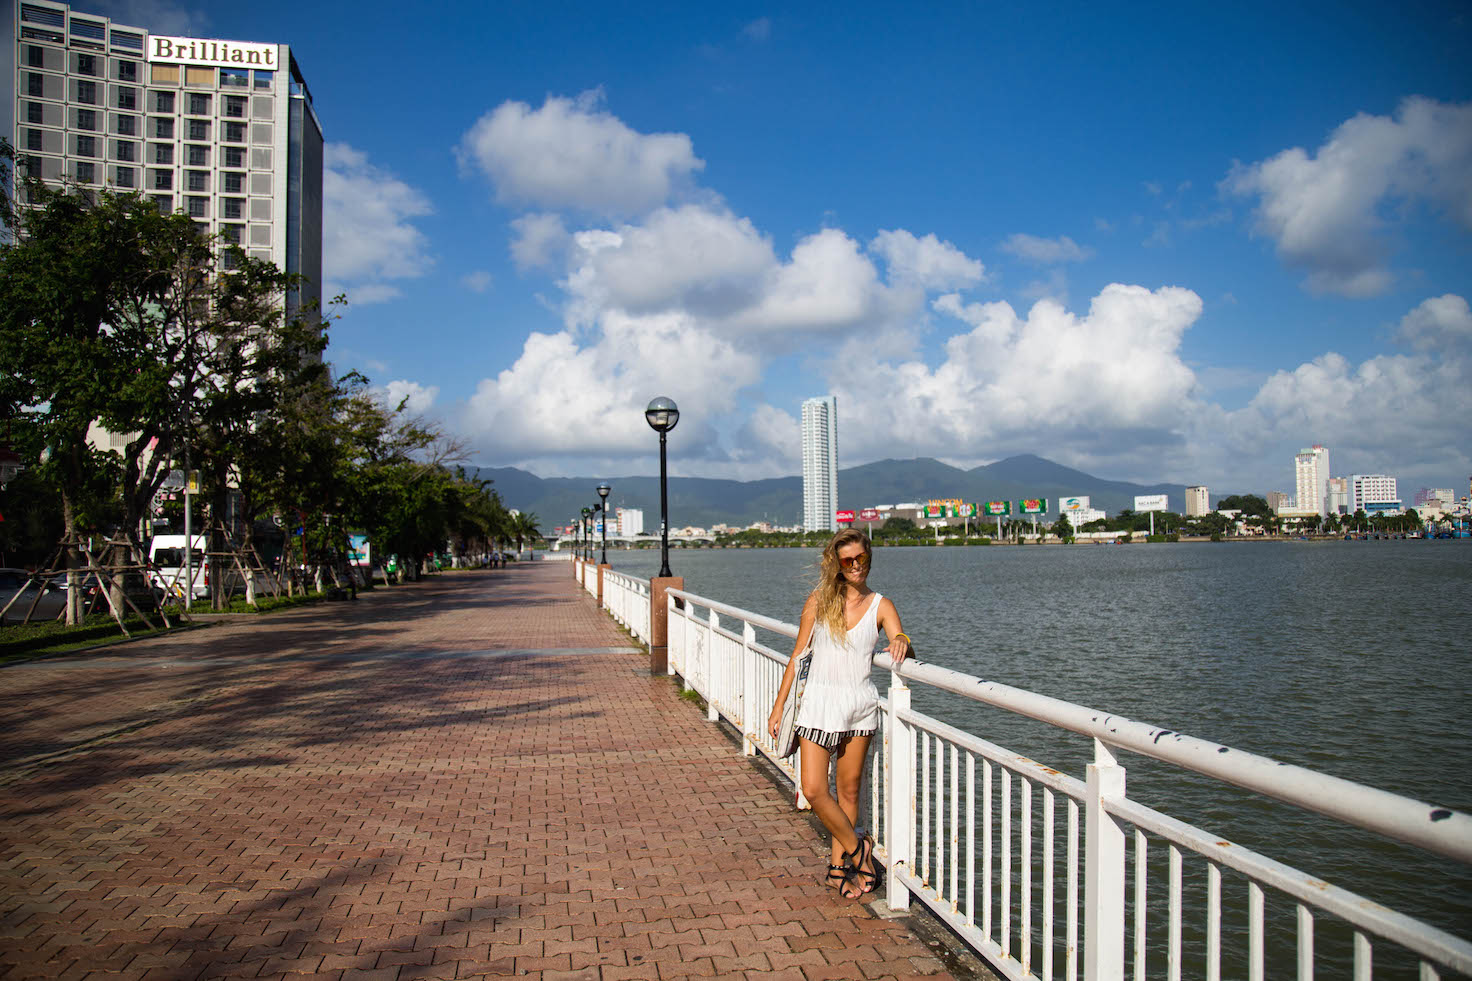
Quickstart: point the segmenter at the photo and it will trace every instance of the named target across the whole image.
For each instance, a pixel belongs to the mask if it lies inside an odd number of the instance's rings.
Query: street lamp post
[[[588,524],[591,509],[587,507],[582,507],[580,513],[581,555],[583,560],[586,561],[588,557],[590,535]]]
[[[667,397],[661,396],[651,400],[646,409],[646,421],[660,436],[660,481],[662,561],[659,577],[671,577],[672,573],[669,565],[667,486],[667,433],[675,427],[679,419],[679,411],[675,402]]]
[[[602,513],[601,526],[601,553],[600,564],[607,565],[606,548],[606,537],[609,514],[607,504],[607,500],[611,490],[609,484],[603,483],[596,488],[601,499],[600,508]]]

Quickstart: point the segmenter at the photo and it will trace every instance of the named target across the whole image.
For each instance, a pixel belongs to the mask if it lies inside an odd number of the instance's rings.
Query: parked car
[[[25,569],[9,568],[0,568],[0,609],[11,603],[11,599],[19,595],[4,616],[4,623],[19,623],[24,620],[38,592],[38,583],[33,582],[26,586],[30,575]],[[33,622],[50,620],[59,616],[66,603],[66,592],[53,583],[47,583],[39,589],[40,599],[30,617]]]

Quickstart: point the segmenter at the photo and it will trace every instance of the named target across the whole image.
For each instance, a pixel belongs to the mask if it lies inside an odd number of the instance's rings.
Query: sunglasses
[[[869,557],[865,554],[852,557],[838,559],[843,570],[849,571],[867,567],[869,563]]]

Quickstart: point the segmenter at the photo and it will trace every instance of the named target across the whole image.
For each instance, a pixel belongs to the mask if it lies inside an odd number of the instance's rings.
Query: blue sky
[[[137,0],[90,7],[159,32],[292,44],[329,140],[327,281],[350,296],[328,354],[460,436],[476,464],[605,477],[654,471],[656,442],[640,412],[653,395],[674,396],[684,414],[671,439],[673,473],[747,478],[798,472],[798,405],[808,395],[837,394],[841,464],[926,455],[967,466],[1029,451],[1112,478],[1201,482],[1226,490],[1292,490],[1292,453],[1316,441],[1331,447],[1334,471],[1398,475],[1406,498],[1422,485],[1465,487],[1472,464],[1472,140],[1472,16],[1465,4],[1017,5],[722,5],[272,3],[186,5]]]

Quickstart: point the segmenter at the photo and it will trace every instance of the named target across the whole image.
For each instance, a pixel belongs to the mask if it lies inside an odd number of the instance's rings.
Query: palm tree
[[[510,535],[516,539],[518,553],[522,552],[524,541],[542,537],[538,526],[539,520],[535,513],[519,513],[513,517],[509,529]]]

